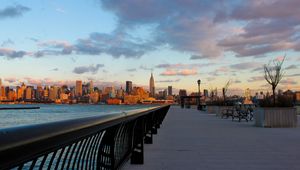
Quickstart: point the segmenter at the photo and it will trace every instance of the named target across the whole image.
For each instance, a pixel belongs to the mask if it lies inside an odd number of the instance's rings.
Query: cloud
[[[134,68],[131,69],[127,69],[128,72],[136,72],[138,70]]]
[[[22,58],[23,57],[28,54],[27,52],[23,51],[16,51],[12,49],[6,48],[0,48],[0,56],[4,56],[8,59]]]
[[[51,69],[51,71],[58,71],[60,69],[57,68],[53,68],[55,69]]]
[[[25,6],[20,5],[16,5],[14,6],[10,6],[3,9],[0,9],[0,19],[6,18],[10,18],[19,17],[21,16],[26,12],[30,11],[31,9]]]
[[[15,43],[10,39],[6,39],[8,40],[3,41],[1,45],[1,47],[10,46],[8,45],[12,45]]]
[[[256,82],[265,80],[263,76],[256,76],[252,77],[249,79],[248,78],[248,82]]]
[[[230,69],[226,66],[222,66],[218,68],[214,71],[219,73],[220,72],[225,73],[230,71]]]
[[[238,84],[243,82],[240,80],[234,80],[233,83]]]
[[[252,72],[258,72],[256,71],[260,72],[263,72],[264,70],[265,69],[261,66],[262,67],[259,67],[252,69]]]
[[[297,65],[293,64],[285,68],[286,70],[297,69],[299,67]]]
[[[99,33],[95,32],[90,34],[89,38],[83,39],[79,39],[77,43],[74,46],[76,50],[76,52],[80,54],[99,55],[103,53],[109,54],[115,58],[120,58],[122,55],[126,58],[139,58],[145,54],[147,52],[156,48],[149,43],[147,42],[137,42],[137,40],[133,40],[128,34],[123,32],[124,31],[117,31],[117,30],[110,34]]]
[[[261,66],[259,65],[264,66],[260,63],[256,62],[246,62],[242,63],[234,64],[230,65],[231,68],[238,70],[252,69],[255,68],[257,69],[257,66]]]
[[[203,59],[208,58],[207,56],[197,55],[193,55],[190,57],[190,61],[191,60]]]
[[[299,37],[298,37],[300,18],[298,14],[300,11],[298,7],[300,5],[299,1],[295,0],[282,1],[278,0],[267,1],[255,0],[253,1],[249,1],[235,5],[233,8],[227,11],[226,21],[244,21],[248,24],[242,27],[243,32],[226,37],[217,44],[224,47],[226,51],[231,51],[235,52],[237,57],[260,56],[272,52],[290,50],[299,51]]]
[[[5,78],[4,81],[6,81],[10,83],[14,83],[18,81],[16,78],[10,77],[9,78]]]
[[[57,11],[57,12],[65,14],[66,12],[66,10],[60,7],[56,8],[55,11]]]
[[[297,74],[286,75],[286,77],[300,77],[300,74],[299,73],[295,73]]]
[[[196,69],[189,69],[177,70],[173,70],[167,69],[167,70],[161,73],[160,75],[163,76],[187,76],[196,75],[198,74]]]
[[[160,80],[155,82],[158,83],[175,83],[180,81],[182,79],[177,79],[173,80],[169,79],[167,80]]]
[[[227,30],[218,24],[214,24],[213,20],[210,19],[211,13],[215,8],[219,8],[219,4],[214,1],[208,2],[193,0],[188,1],[188,2],[180,0],[168,1],[145,1],[141,2],[129,0],[119,1],[121,0],[102,0],[102,6],[107,10],[114,12],[117,16],[119,20],[119,24],[129,29],[136,26],[151,24],[154,25],[151,37],[153,38],[154,44],[158,46],[163,45],[167,45],[175,50],[200,54],[209,58],[215,58],[222,55],[222,48],[217,47],[217,35],[222,35]]]
[[[283,80],[279,82],[279,84],[284,85],[296,85],[299,83],[293,79],[289,78],[284,80]]]
[[[73,71],[73,73],[78,74],[89,73],[96,74],[98,72],[99,68],[104,67],[104,65],[102,64],[97,64],[96,66],[92,65],[87,66],[83,66],[75,67]]]
[[[39,41],[38,46],[43,48],[43,50],[39,51],[38,50],[35,54],[36,57],[41,57],[45,55],[61,55],[72,54],[72,52],[74,49],[73,45],[66,41],[56,40],[51,40],[53,41],[48,41],[40,42]]]
[[[160,68],[175,69],[179,69],[200,68],[206,67],[214,64],[212,63],[196,63],[188,64],[179,63],[175,64],[159,64],[154,67],[156,68]]]
[[[216,79],[215,77],[207,77],[207,79],[206,77],[207,81],[212,81]]]
[[[140,69],[148,71],[153,71],[153,68],[148,67],[143,65],[142,66],[141,64]]]

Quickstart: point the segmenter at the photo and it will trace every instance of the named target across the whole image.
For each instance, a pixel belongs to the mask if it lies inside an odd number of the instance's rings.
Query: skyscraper
[[[170,96],[174,95],[172,93],[172,86],[168,86],[168,95]]]
[[[155,97],[155,88],[153,75],[151,72],[150,83],[149,81],[150,87],[150,95],[151,97]]]
[[[95,92],[94,91],[94,84],[92,80],[90,80],[89,85],[89,93]]]
[[[127,94],[131,94],[132,92],[132,81],[126,81],[126,92]]]
[[[76,82],[75,95],[76,96],[82,96],[82,81],[81,80],[77,80]]]

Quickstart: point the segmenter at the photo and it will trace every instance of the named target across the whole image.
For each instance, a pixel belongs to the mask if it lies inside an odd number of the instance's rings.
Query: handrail
[[[53,161],[49,160],[47,163],[47,158],[53,157],[59,161],[63,160],[52,155],[59,153],[65,160],[64,162],[72,163],[72,161],[65,161],[74,159],[73,164],[77,161],[82,161],[82,166],[86,165],[87,167],[105,169],[116,169],[124,162],[119,162],[130,155],[138,145],[136,137],[141,136],[142,141],[150,136],[152,139],[152,129],[157,129],[165,116],[170,106],[166,105],[149,108],[113,114],[89,117],[41,124],[2,129],[0,131],[0,169],[7,169],[26,166],[26,164],[32,160],[31,167],[37,167],[39,162],[44,162],[44,168],[48,162],[48,168]],[[101,160],[100,157],[104,157],[108,154],[102,149],[109,146],[114,150],[122,150],[124,153],[110,153],[110,163],[102,162],[106,159]],[[121,148],[124,146],[114,146],[106,142],[106,138],[116,144],[121,141],[119,144],[125,144],[127,148]],[[78,156],[78,160],[73,152],[84,152]],[[87,160],[87,155],[91,155],[91,161]],[[40,159],[45,159],[45,161],[37,161]],[[81,169],[78,164],[77,169]],[[78,143],[83,144],[79,147]],[[106,153],[101,155],[102,151]],[[57,165],[62,166],[56,162]],[[121,160],[115,161],[117,159]],[[93,164],[96,166],[91,166]]]

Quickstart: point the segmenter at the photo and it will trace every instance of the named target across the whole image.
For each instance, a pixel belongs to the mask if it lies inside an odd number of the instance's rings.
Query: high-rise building
[[[51,86],[49,90],[49,99],[53,101],[55,101],[58,97],[59,96],[58,93],[58,87],[56,86]]]
[[[174,95],[172,93],[172,86],[168,86],[168,95],[170,96]]]
[[[25,92],[25,99],[27,100],[31,100],[32,98],[33,90],[33,86],[27,86]]]
[[[151,75],[149,83],[150,85],[149,84],[150,88],[150,95],[151,97],[155,97],[155,87],[154,80],[152,72]]]
[[[76,96],[82,96],[82,81],[81,80],[77,80],[76,82],[75,95]]]
[[[184,89],[180,89],[179,92],[179,96],[187,96],[187,91]]]
[[[132,81],[126,81],[126,92],[127,94],[131,94],[132,92]]]
[[[42,99],[43,95],[43,87],[40,85],[38,85],[36,91],[36,98],[38,99]]]
[[[49,86],[45,86],[44,88],[43,95],[44,99],[49,99]]]
[[[92,80],[90,80],[89,85],[89,93],[95,92],[94,91],[94,84]]]

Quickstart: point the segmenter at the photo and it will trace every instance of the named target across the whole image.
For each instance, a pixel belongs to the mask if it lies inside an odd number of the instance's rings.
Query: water
[[[66,105],[44,104],[34,104],[30,105],[0,105],[0,107],[22,107],[37,106],[41,109],[23,110],[0,110],[0,129],[3,128],[19,126],[26,125],[36,124],[48,122],[52,122],[62,120],[72,119],[79,118],[94,116],[108,114],[121,113],[119,112],[144,108],[152,106],[146,105],[83,105],[77,104],[79,105]]]

